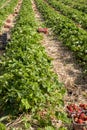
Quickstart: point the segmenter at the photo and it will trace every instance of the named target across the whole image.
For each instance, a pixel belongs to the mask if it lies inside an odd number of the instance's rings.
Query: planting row
[[[69,5],[69,6],[74,8],[85,13],[87,13],[87,2],[82,4],[82,3],[70,1],[71,0],[56,0],[59,1],[65,4],[65,5]]]
[[[74,2],[82,4],[87,4],[87,0],[81,0],[77,1],[79,0],[74,0]]]
[[[16,22],[15,23],[16,19],[17,15],[18,17],[18,13],[20,10],[22,2],[22,0],[18,0],[18,2],[15,8],[14,7],[14,11],[13,14],[8,15],[7,19],[5,20],[3,25],[1,29],[0,36],[0,50],[6,49],[5,48],[5,47],[7,44],[11,39],[10,34],[11,30],[14,26],[14,25]]]
[[[37,32],[37,27],[32,9],[31,3],[30,0],[23,0],[22,8],[21,9],[18,17],[16,26],[15,27],[12,31],[12,39],[10,43],[9,43],[7,47],[6,52],[2,58],[1,57],[0,67],[0,111],[5,111],[5,112],[9,111],[13,113],[17,113],[25,111],[34,112],[32,113],[36,115],[36,118],[40,119],[42,118],[38,117],[40,113],[40,111],[45,109],[45,118],[44,125],[46,120],[46,126],[50,121],[46,118],[49,116],[55,115],[55,111],[61,106],[63,105],[63,101],[62,99],[65,92],[65,90],[62,85],[58,82],[57,77],[52,71],[51,61],[50,60],[47,56],[44,49],[39,42],[40,42],[41,38],[41,37]],[[61,120],[63,119],[63,121],[67,117],[63,116]],[[35,111],[37,111],[37,114],[35,114]],[[59,117],[61,115],[61,111],[60,113]],[[47,108],[48,109],[50,110],[48,112]]]
[[[65,5],[59,1],[55,0],[54,1],[52,0],[47,0],[48,3],[57,10],[61,12],[62,14],[75,21],[75,23],[76,21],[78,25],[79,24],[85,29],[87,29],[87,14],[85,14],[81,12],[66,5]]]
[[[80,1],[76,0],[73,0],[73,2],[77,4],[77,3],[86,4],[87,2],[86,0],[78,0]],[[65,3],[72,3],[72,0],[65,0]],[[57,1],[58,1],[59,0],[57,0]]]
[[[17,4],[14,9],[14,12],[12,14],[8,15],[7,19],[5,20],[3,26],[2,27],[2,31],[1,29],[2,35],[4,33],[8,33],[9,32],[10,33],[11,28],[14,26],[16,18],[16,15],[17,17],[20,10],[22,2],[22,0],[18,0]]]
[[[36,0],[36,3],[38,8],[42,15],[45,20],[45,22],[47,26],[52,28],[54,32],[61,41],[73,51],[75,52],[76,57],[77,57],[79,62],[84,65],[85,68],[86,66],[85,70],[86,72],[87,70],[87,65],[86,65],[87,63],[87,32],[77,27],[71,20],[55,11],[54,9],[50,7],[47,3],[42,0]]]
[[[75,4],[79,3],[82,4],[86,4],[87,2],[87,0],[78,0],[80,1],[76,0],[71,1],[73,0],[66,0],[64,1],[66,4],[77,3]],[[60,0],[56,0],[58,1]],[[64,0],[62,0],[62,1],[63,1]]]
[[[19,0],[11,0],[9,4],[8,3],[6,7],[1,9],[0,12],[0,28],[1,30],[1,25],[2,27],[4,21],[8,15],[14,12],[14,8],[16,5],[18,1]]]

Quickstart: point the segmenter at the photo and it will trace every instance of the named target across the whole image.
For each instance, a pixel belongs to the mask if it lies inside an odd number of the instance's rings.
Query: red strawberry
[[[73,108],[71,107],[69,107],[69,111],[72,112],[73,112]]]
[[[81,113],[82,111],[80,109],[76,112]]]
[[[78,110],[78,107],[75,105],[73,106],[75,110]]]
[[[84,104],[81,104],[78,106],[83,107]]]
[[[83,113],[80,114],[80,119],[84,120],[86,115]]]
[[[85,110],[87,110],[87,104],[80,104],[79,106]]]
[[[83,120],[82,119],[78,119],[78,122],[79,124],[83,124]]]

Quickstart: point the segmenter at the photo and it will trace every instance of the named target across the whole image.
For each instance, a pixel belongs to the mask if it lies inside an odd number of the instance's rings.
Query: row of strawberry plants
[[[30,0],[23,0],[22,8],[21,8],[17,21],[17,23],[12,31],[12,39],[11,41],[8,45],[6,49],[6,53],[4,55],[1,59],[0,66],[0,111],[5,111],[6,113],[9,109],[11,113],[12,112],[17,113],[25,111],[36,113],[36,118],[41,119],[39,114],[38,111],[41,111],[42,109],[46,111],[44,125],[46,120],[46,126],[50,121],[47,119],[49,115],[50,116],[55,115],[55,112],[58,111],[59,106],[63,106],[63,101],[62,99],[64,95],[65,91],[65,90],[61,83],[58,82],[58,80],[57,76],[53,73],[50,59],[46,54],[44,48],[45,47],[42,47],[40,43],[41,37],[37,32],[37,27],[32,9],[31,3]],[[67,118],[64,113],[63,121],[67,119]],[[60,113],[58,118],[62,118],[59,116],[61,115]],[[63,116],[63,112],[62,115]]]
[[[82,4],[87,4],[87,0],[81,0],[77,1],[79,0],[74,0],[74,2]]]
[[[79,63],[80,61],[82,65],[83,64],[85,68],[85,71],[87,71],[87,64],[86,66],[87,62],[87,32],[82,29],[78,28],[71,20],[55,11],[55,10],[48,5],[44,0],[36,0],[36,3],[38,8],[42,15],[45,20],[46,25],[49,27],[53,28],[54,33],[57,35],[58,39],[59,39],[74,52],[75,52],[76,58],[77,56]]]
[[[11,0],[9,4],[6,5],[8,6],[6,6],[0,10],[0,29],[1,27],[2,26],[4,21],[8,15],[14,12],[14,8],[16,5],[18,1],[19,0]]]
[[[80,1],[76,0],[73,0],[74,3],[86,4],[87,2],[86,0],[78,0]],[[65,0],[65,3],[71,3],[73,1],[71,0]],[[58,1],[59,0],[57,0],[57,1]]]
[[[87,13],[87,4],[85,3],[82,4],[80,3],[67,0],[56,0],[59,1],[65,4],[66,5],[68,5],[76,9],[85,13]]]
[[[66,5],[65,5],[62,3],[56,0],[52,1],[54,0],[47,0],[48,3],[57,10],[61,12],[62,14],[75,21],[75,23],[76,21],[78,25],[79,24],[85,29],[87,29],[87,15],[81,12]]]
[[[74,3],[73,2],[77,4],[78,3],[82,4],[86,4],[87,2],[86,0],[78,0],[80,1],[76,0],[71,1],[73,0],[65,0],[64,2],[68,4]],[[57,0],[57,1],[58,1],[59,0]]]

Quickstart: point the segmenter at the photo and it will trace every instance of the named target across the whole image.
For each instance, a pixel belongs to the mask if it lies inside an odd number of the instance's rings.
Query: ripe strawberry
[[[73,112],[73,109],[70,105],[69,110],[71,112]]]
[[[87,110],[87,104],[84,104],[83,106],[84,110]]]
[[[75,105],[72,107],[76,110],[78,110],[78,107]]]
[[[78,106],[83,107],[84,104],[81,104]]]
[[[79,105],[82,109],[87,110],[87,104],[81,104]]]
[[[79,124],[83,124],[83,120],[82,119],[78,119],[78,122]]]
[[[84,120],[86,115],[83,113],[81,113],[79,117],[80,119]]]
[[[80,108],[79,110],[76,111],[79,113],[81,113],[82,112]]]

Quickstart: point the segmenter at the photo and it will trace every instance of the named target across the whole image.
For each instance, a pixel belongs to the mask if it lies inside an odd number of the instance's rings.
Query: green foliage
[[[85,29],[87,29],[87,14],[84,14],[84,13],[72,8],[69,6],[65,5],[59,1],[55,0],[54,1],[52,0],[47,0],[48,3],[57,10],[59,11],[64,15],[69,18],[73,20],[78,24],[80,24],[80,26],[81,26]]]
[[[58,111],[54,114],[56,114],[57,119],[62,121],[67,124],[72,122],[71,121],[69,118],[67,120],[67,113],[66,115],[63,111],[61,112],[62,111]]]
[[[67,130],[67,128],[63,127],[61,127],[57,130]]]
[[[62,84],[58,81],[58,78],[52,70],[51,60],[50,59],[46,54],[44,49],[45,48],[41,46],[40,41],[42,37],[37,33],[37,25],[35,21],[34,15],[31,4],[30,0],[23,0],[22,9],[21,7],[20,13],[17,19],[17,23],[15,27],[12,31],[12,37],[11,41],[7,46],[6,51],[3,56],[0,60],[0,111],[2,111],[2,113],[17,114],[25,112],[29,112],[30,113],[32,122],[34,119],[38,120],[38,124],[43,128],[48,129],[55,129],[52,125],[51,118],[52,116],[56,116],[56,112],[59,108],[64,106],[63,97],[66,91]],[[31,125],[30,126],[31,122],[30,119],[28,123],[28,121],[23,121],[24,123],[24,129],[28,129]],[[40,112],[45,110],[46,108],[46,114],[45,118],[38,114]],[[14,129],[16,128],[11,128]]]
[[[7,16],[14,12],[14,8],[16,5],[18,1],[19,0],[11,0],[4,8],[0,9],[0,29],[2,27],[3,23]],[[1,0],[0,2],[1,4]]]
[[[79,63],[82,65],[83,65],[85,73],[87,70],[87,54],[86,56],[87,52],[87,32],[84,30],[80,28],[78,28],[74,22],[68,18],[57,12],[47,4],[48,3],[42,0],[35,0],[38,8],[40,12],[41,12],[44,19],[45,19],[45,23],[48,27],[52,28],[55,34],[58,38],[58,40],[60,40],[74,52],[76,57],[77,58]]]
[[[7,0],[4,0],[0,1],[0,8],[3,6],[6,1]]]
[[[46,129],[44,130],[55,130],[52,126],[48,126],[44,128]]]
[[[54,127],[50,126],[47,126],[43,129],[46,130],[55,130]],[[42,130],[42,128],[38,128],[37,130]]]
[[[6,130],[6,128],[4,124],[2,123],[0,123],[0,130]]]
[[[0,110],[6,112],[12,112],[13,114],[17,113],[16,114],[26,111],[34,113],[37,111],[41,110],[43,108],[49,108],[49,104],[52,110],[54,106],[58,106],[63,105],[63,96],[65,92],[65,90],[62,85],[58,82],[57,76],[52,72],[52,68],[50,59],[46,54],[43,47],[41,46],[39,42],[41,38],[37,32],[37,30],[36,32],[37,27],[32,9],[31,2],[28,0],[24,0],[22,6],[19,16],[17,20],[17,23],[15,27],[12,31],[12,39],[10,43],[9,43],[7,47],[6,52],[2,58],[1,57],[0,68],[0,73],[1,71],[0,78],[0,107],[1,105]]]
[[[72,6],[71,7],[76,9],[85,13],[87,13],[87,1],[86,0],[82,0],[81,2],[81,0],[77,1],[67,0],[56,0],[59,1],[65,4],[66,5]]]

